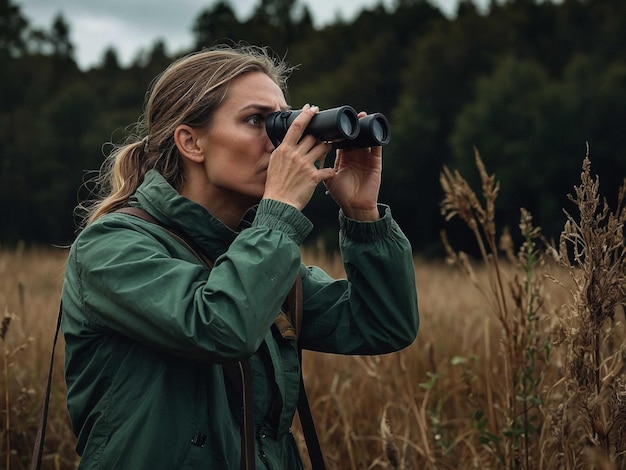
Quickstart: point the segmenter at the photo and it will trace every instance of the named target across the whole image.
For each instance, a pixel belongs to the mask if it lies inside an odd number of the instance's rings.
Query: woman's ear
[[[201,148],[198,144],[199,133],[198,130],[186,125],[179,125],[174,132],[174,140],[180,154],[184,157],[196,163],[200,163],[204,161],[204,155]]]

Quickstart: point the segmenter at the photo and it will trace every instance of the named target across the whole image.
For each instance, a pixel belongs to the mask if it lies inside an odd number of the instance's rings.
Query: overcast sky
[[[49,30],[55,16],[61,12],[70,26],[70,39],[75,48],[75,57],[82,69],[100,63],[104,52],[109,47],[114,47],[122,64],[126,65],[133,61],[141,50],[149,50],[158,38],[164,40],[168,54],[188,49],[192,44],[192,26],[199,13],[214,4],[218,0],[180,0],[159,2],[154,0],[14,0],[32,26]],[[299,0],[308,6],[316,26],[324,25],[339,17],[350,21],[358,12],[377,4],[391,5],[394,0]],[[230,0],[240,20],[247,19],[259,0]],[[456,12],[458,0],[430,0],[431,4],[435,5],[445,14],[451,16]],[[478,5],[486,5],[488,0],[473,0]]]

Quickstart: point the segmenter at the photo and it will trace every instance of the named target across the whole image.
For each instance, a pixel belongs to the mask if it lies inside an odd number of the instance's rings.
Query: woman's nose
[[[265,134],[265,136],[266,142],[265,140],[266,150],[270,153],[271,153],[275,150],[276,146],[273,144],[271,140],[267,134]]]

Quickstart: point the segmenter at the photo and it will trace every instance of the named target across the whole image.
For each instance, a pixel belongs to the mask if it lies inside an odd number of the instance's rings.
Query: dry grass
[[[3,311],[2,336],[2,377],[0,381],[0,388],[3,399],[2,414],[2,447],[0,451],[0,468],[19,469],[28,467],[39,420],[39,415],[58,311],[61,285],[66,254],[64,249],[26,249],[20,247],[13,251],[0,250],[0,307]],[[55,359],[56,363],[51,401],[51,411],[48,425],[47,452],[44,468],[73,468],[76,459],[73,454],[74,440],[64,406],[65,387],[62,373],[63,349],[62,344],[57,349]]]
[[[421,318],[419,339],[403,352],[377,357],[344,357],[306,353],[304,360],[305,379],[329,469],[475,469],[492,468],[521,469],[623,469],[626,420],[626,391],[623,381],[625,355],[623,201],[614,213],[602,205],[586,159],[580,184],[571,198],[581,214],[569,215],[558,247],[544,246],[538,227],[533,227],[531,215],[522,209],[519,228],[525,243],[515,249],[506,233],[497,234],[493,212],[498,188],[494,177],[488,175],[477,154],[477,163],[483,179],[482,200],[469,188],[461,176],[446,170],[441,179],[447,195],[441,206],[444,217],[463,217],[482,255],[475,261],[448,245],[450,264],[415,261]],[[65,253],[62,249],[0,251],[0,308],[4,308],[2,396],[3,429],[0,468],[25,469],[29,461],[57,311]],[[75,468],[74,443],[63,402],[62,343],[57,350],[57,362],[44,468]],[[344,275],[339,258],[310,249],[304,251],[304,261],[322,266],[335,276]],[[298,425],[294,433],[302,445]]]

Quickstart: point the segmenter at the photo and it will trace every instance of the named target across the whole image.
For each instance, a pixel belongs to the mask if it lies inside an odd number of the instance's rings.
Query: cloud
[[[106,48],[114,47],[122,63],[127,64],[135,59],[140,50],[149,49],[157,40],[162,39],[166,44],[168,51],[172,52],[190,47],[192,43],[192,27],[197,16],[206,6],[195,0],[178,0],[174,2],[164,2],[156,6],[150,0],[112,0],[102,1],[58,0],[53,3],[48,0],[28,0],[20,5],[23,14],[33,26],[49,29],[55,16],[61,13],[70,26],[70,40],[75,46],[77,62],[83,67],[88,67],[100,62]]]

